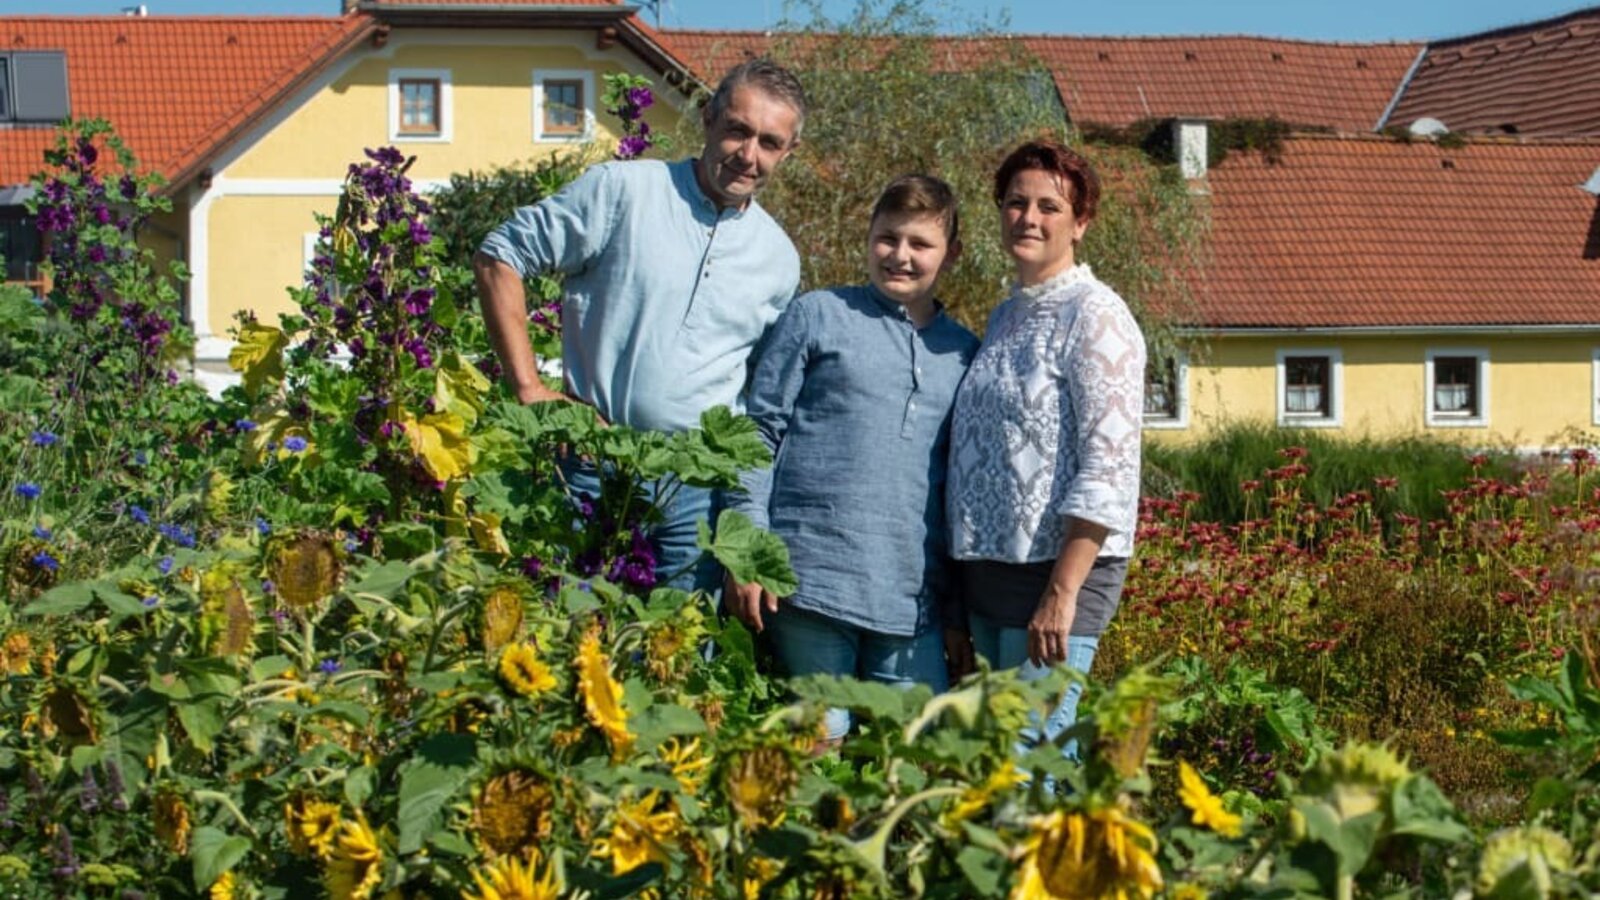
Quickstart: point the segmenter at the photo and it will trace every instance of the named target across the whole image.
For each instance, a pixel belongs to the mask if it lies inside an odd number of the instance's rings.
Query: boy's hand
[[[764,628],[762,617],[763,607],[767,613],[776,613],[778,606],[778,598],[761,587],[759,583],[740,584],[730,575],[725,575],[724,596],[724,604],[734,616],[755,632],[760,633]]]
[[[966,629],[948,628],[943,629],[944,646],[947,662],[949,680],[953,684],[976,669],[975,655],[970,634]]]

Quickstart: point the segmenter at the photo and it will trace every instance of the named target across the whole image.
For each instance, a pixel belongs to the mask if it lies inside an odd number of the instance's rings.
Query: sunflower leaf
[[[397,819],[399,830],[398,849],[401,854],[414,853],[421,849],[428,836],[438,828],[444,806],[471,775],[476,753],[475,739],[468,735],[442,734],[429,739],[421,745],[415,757],[401,768]]]

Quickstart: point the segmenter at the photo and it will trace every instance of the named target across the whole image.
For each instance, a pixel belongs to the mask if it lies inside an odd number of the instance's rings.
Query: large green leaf
[[[711,539],[709,529],[702,523],[699,529],[698,545],[703,550],[709,550],[717,560],[737,581],[747,584],[755,582],[778,597],[788,597],[798,589],[798,579],[791,566],[787,549],[779,537],[756,526],[744,515],[734,510],[724,510],[718,518],[715,541]]]
[[[470,735],[442,734],[429,739],[420,746],[415,757],[401,767],[397,817],[399,830],[398,849],[401,854],[413,853],[421,849],[428,836],[440,825],[442,808],[471,776],[475,757],[475,740]]]
[[[707,730],[704,721],[698,713],[679,704],[655,703],[648,706],[630,723],[641,746],[654,746],[672,736],[702,734]]]
[[[51,615],[70,615],[84,609],[94,601],[95,582],[74,582],[57,586],[46,592],[24,608],[23,614],[28,616]]]
[[[725,406],[716,406],[704,412],[701,417],[700,426],[704,436],[705,445],[710,449],[724,455],[738,468],[764,467],[771,464],[772,457],[753,420],[744,416],[736,416]]]
[[[244,857],[250,848],[250,840],[241,836],[231,836],[219,829],[203,825],[193,832],[190,855],[193,869],[194,884],[197,891],[203,892]]]

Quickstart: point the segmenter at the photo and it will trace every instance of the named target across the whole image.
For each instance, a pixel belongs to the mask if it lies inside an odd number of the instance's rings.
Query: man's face
[[[724,207],[741,207],[762,188],[773,171],[795,146],[798,115],[790,105],[757,88],[746,85],[735,88],[719,119],[706,123],[706,143],[700,159],[702,184],[713,201]]]

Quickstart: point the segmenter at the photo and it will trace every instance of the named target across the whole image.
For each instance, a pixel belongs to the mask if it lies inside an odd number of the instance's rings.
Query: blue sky
[[[963,30],[966,23],[976,21],[995,26],[1009,13],[1009,31],[1087,34],[1200,34],[1237,33],[1331,40],[1431,39],[1455,36],[1557,15],[1581,8],[1585,4],[1563,0],[1526,0],[1517,4],[1497,0],[1152,0],[933,0],[926,5],[952,30]],[[660,22],[667,27],[760,29],[778,23],[784,14],[786,0],[667,0]],[[152,14],[333,15],[339,10],[339,0],[146,0]],[[0,15],[115,14],[136,0],[0,0]],[[820,0],[829,15],[843,15],[855,7],[853,0]]]

